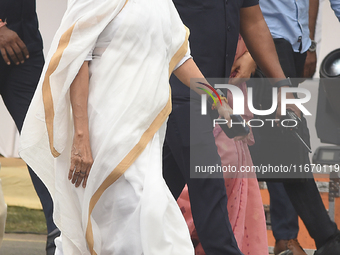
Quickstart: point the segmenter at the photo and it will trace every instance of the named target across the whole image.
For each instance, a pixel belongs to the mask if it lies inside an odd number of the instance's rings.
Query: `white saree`
[[[194,253],[186,224],[176,203],[162,177],[162,145],[164,140],[166,119],[171,110],[171,99],[168,79],[173,69],[186,53],[188,33],[170,0],[70,0],[60,27],[54,39],[36,92],[26,117],[22,133],[20,155],[34,170],[47,186],[54,200],[54,217],[56,225],[60,228],[62,235],[56,242],[57,248],[56,254],[75,255],[81,254],[102,255],[190,255]],[[91,148],[94,160],[86,188],[76,188],[67,178],[70,165],[70,153],[72,144],[73,124],[69,93],[69,87],[88,54],[94,48],[94,56],[90,64],[90,78],[88,107]]]

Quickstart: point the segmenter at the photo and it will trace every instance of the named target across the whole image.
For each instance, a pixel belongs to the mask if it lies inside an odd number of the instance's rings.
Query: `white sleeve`
[[[188,43],[188,49],[185,55],[179,62],[175,67],[174,70],[175,70],[179,67],[185,62],[189,59],[192,58],[190,49],[189,45],[189,41]]]
[[[85,61],[91,61],[93,58],[93,52],[95,45],[90,51],[85,59]]]

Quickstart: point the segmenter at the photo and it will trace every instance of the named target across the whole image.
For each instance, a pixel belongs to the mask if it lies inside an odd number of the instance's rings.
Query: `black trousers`
[[[173,110],[169,117],[168,121],[166,137],[163,152],[163,175],[167,184],[176,200],[187,183],[188,188],[193,218],[197,232],[203,248],[207,255],[222,255],[229,254],[231,255],[242,254],[238,247],[229,221],[227,209],[227,199],[224,181],[222,174],[219,178],[190,178],[190,153],[199,153],[199,158],[200,164],[212,165],[221,164],[220,158],[218,154],[213,135],[213,130],[212,122],[208,122],[212,125],[195,125],[193,134],[190,134],[190,104],[189,99],[183,99],[175,98],[173,101]],[[196,107],[200,112],[200,104],[192,104],[191,107]],[[190,146],[190,135],[193,142],[194,140],[194,146]]]
[[[30,58],[25,61],[24,64],[7,66],[0,56],[0,94],[19,131],[21,131],[25,116],[39,80],[44,62],[43,52],[39,52],[37,53],[30,53]],[[53,205],[51,197],[46,187],[29,166],[28,168],[29,172],[35,189],[38,195],[42,205],[46,220],[48,233],[52,232],[56,227],[53,221],[52,215],[53,213]]]
[[[300,183],[288,182],[284,182],[284,186],[292,204],[305,225],[309,233],[316,243],[317,249],[324,245],[329,238],[338,231],[335,223],[331,221],[322,201],[321,197],[316,185],[314,178],[311,178],[306,181]],[[302,77],[304,64],[305,63],[306,53],[292,52],[291,45],[289,48],[286,42],[282,41],[283,39],[274,40],[280,63],[287,77]]]
[[[282,183],[294,208],[304,223],[310,235],[314,240],[318,249],[325,244],[327,240],[337,231],[337,227],[335,223],[331,221],[325,208],[315,182],[313,176],[300,182],[294,181],[286,181]],[[286,76],[291,78],[298,77],[302,77],[303,69],[306,57],[306,53],[294,52],[289,42],[283,39],[274,39],[274,41],[281,66]],[[254,147],[250,149],[255,153],[261,150],[255,146],[261,146],[261,140],[263,140],[264,133],[262,133],[262,137],[256,137],[259,133],[255,133],[255,138],[256,142]],[[305,150],[303,157],[297,158],[298,162],[293,162],[293,164],[310,164],[308,154]],[[285,155],[277,155],[277,162],[282,161],[279,163],[288,164],[287,159],[284,158]],[[309,142],[309,132],[306,123],[303,135],[308,144]],[[292,152],[297,146],[301,146],[293,141],[290,141],[291,147]],[[273,137],[266,137],[270,140],[275,140],[274,134]],[[276,196],[276,193],[271,193],[270,196]],[[270,132],[266,132],[265,135],[270,136]],[[297,79],[296,82],[295,86],[299,85]],[[281,201],[282,203],[286,203],[288,201]],[[303,117],[303,122],[306,122]],[[275,186],[275,183],[270,184]],[[258,139],[259,143],[256,145]],[[274,148],[270,150],[276,150]],[[284,153],[289,154],[290,152]]]

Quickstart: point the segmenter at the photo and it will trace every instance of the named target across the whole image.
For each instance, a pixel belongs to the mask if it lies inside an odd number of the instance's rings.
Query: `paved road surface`
[[[0,255],[46,255],[45,251],[46,239],[46,235],[21,234],[5,234],[5,236],[2,245],[0,249]]]

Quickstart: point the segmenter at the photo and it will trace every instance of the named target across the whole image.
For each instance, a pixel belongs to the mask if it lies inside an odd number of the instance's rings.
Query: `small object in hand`
[[[77,170],[76,166],[74,169],[76,174],[79,174],[80,173],[80,169]]]
[[[250,130],[249,126],[247,125],[241,115],[236,115],[232,114],[230,116],[232,123],[236,123],[231,126],[230,128],[227,124],[224,124],[220,125],[220,126],[226,135],[231,139],[237,136],[244,136],[249,134]]]
[[[226,97],[224,96],[220,96],[221,101],[224,101],[227,105],[228,103],[228,101]],[[212,104],[212,110],[216,110],[217,108],[217,104],[216,106],[217,103],[218,102]]]
[[[244,120],[241,115],[237,115],[234,114],[230,115],[231,121],[236,124],[229,128],[229,126],[225,123],[226,124],[221,124],[220,126],[226,135],[231,139],[237,136],[244,136],[248,134],[249,134],[250,130],[248,125],[246,125]],[[221,99],[221,101],[223,100],[227,105],[228,103],[228,101],[223,92],[219,89],[216,90],[219,95]],[[214,104],[210,103],[212,104],[212,108],[213,110],[216,109],[216,104]],[[244,125],[242,124],[240,123],[244,123]]]

